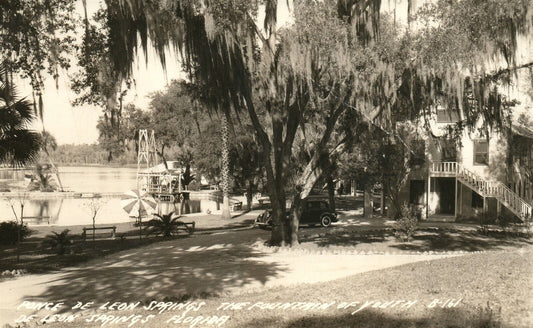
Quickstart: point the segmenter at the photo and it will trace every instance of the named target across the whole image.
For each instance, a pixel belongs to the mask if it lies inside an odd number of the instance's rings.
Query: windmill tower
[[[138,146],[137,167],[137,179],[138,189],[140,189],[142,177],[141,172],[142,168],[149,168],[156,165],[157,160],[156,155],[155,135],[153,130],[149,131],[145,129],[141,129],[139,132]]]
[[[149,131],[145,129],[139,130],[138,150],[137,163],[137,167],[138,173],[142,167],[148,168],[156,165],[156,155],[155,136],[153,130]]]

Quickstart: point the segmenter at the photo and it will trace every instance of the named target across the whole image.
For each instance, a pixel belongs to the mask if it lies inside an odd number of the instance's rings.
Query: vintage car
[[[272,209],[269,209],[265,210],[256,218],[255,223],[256,226],[262,229],[266,229],[271,227],[272,225]],[[286,210],[286,216],[288,220],[290,214],[290,210]]]
[[[323,200],[304,200],[302,213],[300,219],[300,224],[307,224],[311,226],[319,224],[324,227],[328,227],[333,222],[338,222],[338,214],[329,208],[328,202]],[[272,210],[269,209],[262,212],[257,218],[255,222],[255,225],[261,228],[272,227]],[[288,219],[291,211],[290,210],[285,211]]]

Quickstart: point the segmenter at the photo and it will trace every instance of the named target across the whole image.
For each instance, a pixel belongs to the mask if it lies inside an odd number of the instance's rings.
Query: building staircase
[[[462,164],[454,162],[436,162],[432,164],[432,173],[436,174],[436,176],[455,176],[459,182],[460,182],[476,192],[483,197],[495,198],[499,202],[519,218],[523,221],[531,220],[533,206],[501,182],[497,181],[489,181],[481,177],[463,166]]]

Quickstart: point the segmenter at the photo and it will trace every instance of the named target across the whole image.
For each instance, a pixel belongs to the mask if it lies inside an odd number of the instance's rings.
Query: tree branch
[[[521,69],[533,67],[533,62],[529,62],[518,66],[497,70],[497,71],[491,74],[485,75],[481,77],[478,78],[481,80],[496,80],[502,76],[503,75],[513,73]]]

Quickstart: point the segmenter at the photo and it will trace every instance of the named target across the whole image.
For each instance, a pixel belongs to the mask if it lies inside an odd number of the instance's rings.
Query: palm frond
[[[173,213],[163,214],[165,215],[154,214],[154,219],[147,222],[147,227],[146,229],[147,235],[161,235],[166,238],[171,237],[177,234],[180,227],[184,225],[179,219],[181,218]]]
[[[63,255],[67,247],[72,243],[72,239],[69,234],[70,230],[66,229],[59,233],[54,231],[50,234],[46,236],[42,243],[41,242],[42,247],[48,248],[55,249],[59,255]]]
[[[13,129],[0,134],[0,162],[6,162],[17,166],[21,166],[36,160],[40,149],[40,134],[33,131],[23,129],[21,130]]]
[[[41,139],[39,134],[27,128],[35,118],[31,103],[24,98],[19,99],[15,86],[9,83],[8,79],[3,78],[0,84],[0,162],[7,162],[13,165],[18,166],[26,164],[35,160],[40,149],[41,143]],[[0,70],[5,68],[0,64]]]

